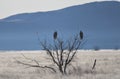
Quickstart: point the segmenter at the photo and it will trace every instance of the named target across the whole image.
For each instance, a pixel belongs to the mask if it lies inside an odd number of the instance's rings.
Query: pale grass
[[[37,64],[33,62],[24,58],[22,55],[23,53],[26,57],[37,60],[42,66],[52,64],[52,63],[48,57],[48,55],[43,51],[1,51],[0,54],[0,79],[120,79],[120,50],[101,50],[97,51],[87,50],[86,51],[82,50],[80,51],[78,51],[75,58],[73,62],[72,61],[73,66],[71,65],[68,70],[69,74],[66,76],[61,75],[59,72],[55,73],[54,73],[48,69],[46,69],[34,68],[19,64],[15,61],[18,60],[26,63]],[[92,66],[95,59],[97,59],[96,67],[93,71],[92,69]]]

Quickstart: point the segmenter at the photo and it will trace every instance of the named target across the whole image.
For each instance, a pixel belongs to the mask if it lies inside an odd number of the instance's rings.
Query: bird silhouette
[[[84,32],[80,31],[80,39],[83,39],[83,33]]]
[[[55,31],[53,35],[53,38],[56,39],[57,39],[57,31]]]

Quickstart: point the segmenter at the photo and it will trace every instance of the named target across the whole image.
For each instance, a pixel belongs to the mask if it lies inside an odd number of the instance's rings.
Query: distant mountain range
[[[69,38],[77,33],[81,30],[84,32],[85,38],[84,38],[86,42],[85,43],[82,48],[85,49],[93,49],[97,48],[104,49],[115,49],[120,48],[120,2],[114,1],[105,1],[101,2],[94,2],[81,5],[74,6],[58,10],[54,11],[42,12],[30,13],[26,13],[14,15],[0,20],[0,50],[39,50],[40,48],[38,37],[36,34],[37,31],[39,35],[39,39],[42,41],[45,40],[49,40],[49,42],[52,42],[52,35],[54,31],[58,31],[60,37],[64,39]]]

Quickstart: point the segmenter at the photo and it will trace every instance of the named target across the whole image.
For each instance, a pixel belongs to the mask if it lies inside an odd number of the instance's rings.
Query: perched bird
[[[53,35],[53,38],[56,39],[57,39],[57,31],[55,31]]]
[[[80,39],[83,39],[83,32],[81,30],[80,32],[79,36],[80,34]]]

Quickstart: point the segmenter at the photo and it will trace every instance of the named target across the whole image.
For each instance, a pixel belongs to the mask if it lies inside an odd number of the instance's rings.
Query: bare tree
[[[66,70],[69,64],[70,64],[74,57],[77,52],[77,51],[80,47],[81,43],[83,39],[83,33],[81,30],[79,34],[78,34],[74,37],[73,38],[66,41],[64,41],[60,39],[59,39],[57,34],[59,33],[55,32],[54,32],[53,36],[54,44],[50,45],[52,44],[46,44],[46,42],[43,43],[42,41],[41,44],[42,47],[47,53],[51,58],[54,63],[58,68],[59,70],[62,74],[66,74],[67,73]]]
[[[58,34],[57,31],[53,33],[53,39],[54,41],[53,42],[55,43],[51,44],[47,43],[46,41],[44,42],[40,42],[41,46],[42,46],[43,50],[45,50],[48,55],[51,59],[51,60],[60,72],[60,73],[65,74],[67,74],[67,69],[70,64],[74,58],[76,53],[78,52],[76,51],[80,48],[83,38],[83,33],[81,30],[79,34],[77,34],[72,38],[65,41],[61,40],[63,39],[58,38]],[[32,60],[37,64],[35,65],[28,64],[18,61],[18,63],[25,65],[27,65],[31,67],[35,67],[46,68],[53,70],[55,72],[56,72],[55,68],[47,66],[41,67],[43,66],[40,66],[38,62],[36,60]],[[26,58],[24,55],[23,56]]]

